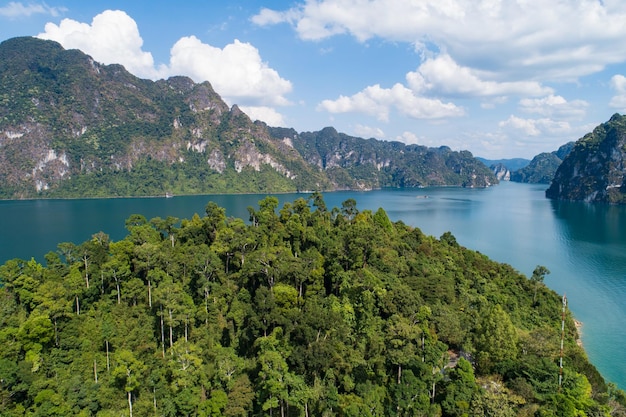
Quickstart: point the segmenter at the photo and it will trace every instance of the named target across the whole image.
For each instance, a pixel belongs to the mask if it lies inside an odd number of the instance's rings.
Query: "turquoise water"
[[[626,215],[626,207],[557,202],[544,199],[544,186],[510,183],[501,184],[487,189],[439,188],[381,190],[368,192],[337,192],[324,194],[328,207],[340,206],[347,198],[355,198],[359,210],[384,208],[392,220],[401,220],[437,237],[450,230],[461,245],[477,250],[500,262],[505,262],[528,276],[537,265],[545,265],[551,272],[544,280],[548,286],[561,294],[566,294],[573,314],[583,322],[583,342],[591,360],[606,378],[626,389],[626,354],[622,348],[626,341]],[[125,237],[124,221],[132,214],[140,213],[148,218],[173,216],[188,219],[195,213],[202,215],[208,200],[226,208],[227,215],[247,219],[247,206],[255,206],[265,195],[221,195],[160,198],[66,200],[0,201],[0,263],[15,257],[42,260],[45,253],[56,250],[58,242],[82,243],[101,230],[115,240]],[[282,204],[307,195],[297,194],[277,195]]]

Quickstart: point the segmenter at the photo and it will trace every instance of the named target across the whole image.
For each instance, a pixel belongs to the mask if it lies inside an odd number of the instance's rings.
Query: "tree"
[[[477,328],[476,342],[478,361],[481,372],[489,372],[496,363],[509,359],[514,359],[517,355],[517,342],[518,338],[516,329],[513,325],[509,316],[499,304],[489,310]]]
[[[133,393],[137,391],[141,384],[146,367],[143,362],[142,362],[136,358],[132,351],[124,349],[117,351],[115,357],[116,366],[113,370],[112,375],[117,385],[123,388],[127,395],[130,417],[133,417],[133,401],[132,399]]]
[[[545,266],[538,265],[534,270],[530,279],[534,284],[533,301],[533,305],[537,304],[536,303],[536,298],[538,289],[543,282],[546,275],[551,273]]]
[[[444,385],[442,392],[440,392],[442,409],[445,416],[467,416],[469,412],[474,398],[479,392],[479,386],[477,385],[471,363],[464,358],[460,358],[455,367],[449,370],[447,374],[448,378]]]
[[[257,384],[258,388],[257,393],[260,404],[263,411],[268,411],[271,417],[274,409],[280,409],[281,417],[285,415],[285,408],[287,404],[288,396],[288,378],[289,368],[285,359],[288,355],[279,351],[280,342],[279,338],[282,334],[282,330],[278,327],[268,336],[264,336],[256,340],[258,348],[257,361],[259,369],[258,374],[259,380]]]
[[[388,326],[386,330],[386,334],[387,356],[390,361],[395,367],[397,371],[396,383],[401,383],[403,365],[405,366],[417,357],[419,340],[421,333],[419,328],[407,318],[397,315],[393,315],[388,322]]]
[[[342,207],[341,212],[345,217],[348,221],[350,221],[358,214],[357,203],[355,199],[351,198],[350,198],[342,202]]]
[[[254,397],[255,395],[251,384],[247,374],[241,374],[234,379],[231,390],[228,393],[228,401],[224,410],[224,415],[231,417],[243,417],[248,416],[253,404]]]

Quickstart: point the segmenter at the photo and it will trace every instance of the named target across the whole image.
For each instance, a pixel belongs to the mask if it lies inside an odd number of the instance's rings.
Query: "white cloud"
[[[36,14],[41,14],[53,16],[58,16],[63,12],[67,10],[66,8],[58,7],[50,7],[44,3],[40,4],[31,3],[27,5],[20,2],[9,2],[6,6],[0,7],[0,16],[10,18],[29,17]]]
[[[168,73],[173,74],[186,75],[197,81],[209,80],[216,91],[228,101],[246,105],[260,104],[265,105],[288,105],[288,100],[283,96],[292,90],[291,82],[280,77],[277,71],[269,67],[261,58],[258,50],[250,44],[236,40],[222,49],[203,43],[194,36],[181,38],[172,48]]]
[[[508,97],[506,96],[501,96],[497,97],[493,97],[489,98],[481,103],[481,108],[486,109],[494,109],[508,102]]]
[[[486,80],[482,78],[496,78],[495,74],[482,73],[472,69],[458,65],[449,54],[442,54],[434,58],[428,58],[418,67],[417,71],[407,73],[406,77],[409,87],[417,93],[434,92],[441,95],[478,97],[491,96],[500,96],[512,94],[534,96],[549,94],[553,92],[551,88],[543,87],[540,83],[533,81],[499,82]]]
[[[547,117],[555,117],[572,119],[582,119],[586,114],[587,102],[583,100],[574,100],[569,102],[561,96],[555,95],[550,95],[542,98],[534,99],[527,98],[520,100],[520,109],[527,113],[532,113]]]
[[[400,135],[395,138],[396,141],[402,142],[409,145],[413,145],[430,146],[428,147],[436,146],[440,143],[436,140],[431,140],[427,138],[422,138],[418,137],[415,133],[409,131],[405,131]]]
[[[547,118],[533,119],[525,119],[512,115],[508,119],[499,123],[500,128],[508,128],[520,131],[525,135],[530,136],[551,135],[563,135],[573,130],[567,121],[558,121]]]
[[[557,80],[570,80],[599,71],[609,64],[623,61],[626,57],[626,43],[622,41],[626,36],[626,2],[589,0],[535,0],[513,1],[483,0],[434,0],[412,1],[382,0],[307,0],[288,10],[278,11],[264,9],[251,20],[260,25],[283,23],[291,24],[302,39],[317,40],[340,34],[349,34],[360,41],[376,38],[411,43],[422,49],[426,45],[435,45],[436,49],[443,50],[464,67],[496,72],[504,78],[500,81],[516,79],[523,73],[526,79]]]
[[[364,138],[374,138],[381,139],[385,137],[385,134],[383,130],[379,128],[357,124],[354,129],[354,133],[358,136]]]
[[[402,142],[408,145],[415,145],[424,146],[432,148],[437,148],[441,146],[446,146],[454,150],[467,150],[468,145],[467,136],[457,131],[452,137],[447,137],[443,138],[436,133],[419,136],[413,132],[409,131],[405,131],[393,139]]]
[[[620,74],[617,74],[612,77],[610,82],[611,88],[615,90],[616,95],[612,97],[609,103],[610,107],[621,109],[626,112],[626,77]]]
[[[140,35],[135,21],[123,11],[107,10],[93,18],[91,24],[83,23],[70,19],[63,19],[59,25],[50,22],[45,25],[45,32],[38,34],[39,38],[57,41],[67,49],[78,49],[92,56],[96,61],[106,64],[111,64],[115,63],[124,65],[128,71],[139,77],[157,79],[162,70],[155,69],[152,54],[142,50],[143,40]]]
[[[239,106],[241,110],[249,116],[251,120],[260,120],[266,123],[270,126],[277,127],[285,127],[285,121],[283,115],[276,111],[274,108],[262,106]]]
[[[107,10],[93,18],[91,24],[83,23],[70,19],[63,19],[59,25],[52,23],[46,24],[45,29],[38,37],[57,41],[67,49],[78,49],[92,56],[96,61],[106,64],[120,63],[130,72],[138,77],[152,79],[164,78],[175,75],[185,75],[197,82],[209,81],[217,92],[230,104],[238,104],[247,109],[250,116],[274,125],[280,125],[284,123],[282,116],[275,110],[266,106],[282,106],[290,104],[285,95],[292,90],[291,82],[280,77],[277,71],[271,68],[262,60],[259,52],[253,45],[236,40],[222,49],[203,43],[195,36],[183,37],[171,47],[170,63],[156,66],[151,53],[142,50],[143,40],[135,21],[123,11]]]
[[[463,116],[464,110],[451,103],[445,103],[439,100],[415,95],[413,91],[398,83],[389,89],[383,88],[378,85],[370,86],[350,97],[342,96],[335,100],[324,100],[318,106],[318,110],[323,110],[333,113],[359,112],[375,117],[381,121],[388,121],[391,109],[395,109],[406,116],[416,119],[432,119]]]
[[[260,26],[272,25],[287,22],[293,23],[301,17],[301,13],[296,9],[289,10],[284,12],[280,12],[266,8],[262,8],[260,12],[256,15],[251,18],[252,22]]]

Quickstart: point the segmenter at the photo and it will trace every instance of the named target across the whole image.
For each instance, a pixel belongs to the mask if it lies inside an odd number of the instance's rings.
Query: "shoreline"
[[[582,332],[583,324],[580,320],[574,319],[574,323],[577,333],[575,340],[577,345],[582,348],[584,348],[582,340]]]

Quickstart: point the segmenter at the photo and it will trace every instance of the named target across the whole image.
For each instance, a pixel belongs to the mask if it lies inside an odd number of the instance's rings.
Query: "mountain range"
[[[102,65],[78,50],[66,50],[58,43],[30,37],[8,39],[0,44],[0,199],[36,198],[138,196],[173,194],[275,192],[449,185],[471,187],[486,187],[499,182],[490,170],[467,151],[456,152],[447,147],[434,148],[348,136],[328,127],[316,132],[297,132],[293,129],[270,127],[259,121],[254,122],[235,105],[229,107],[213,89],[209,82],[196,83],[187,77],[174,77],[156,82],[135,77],[119,65]]]

